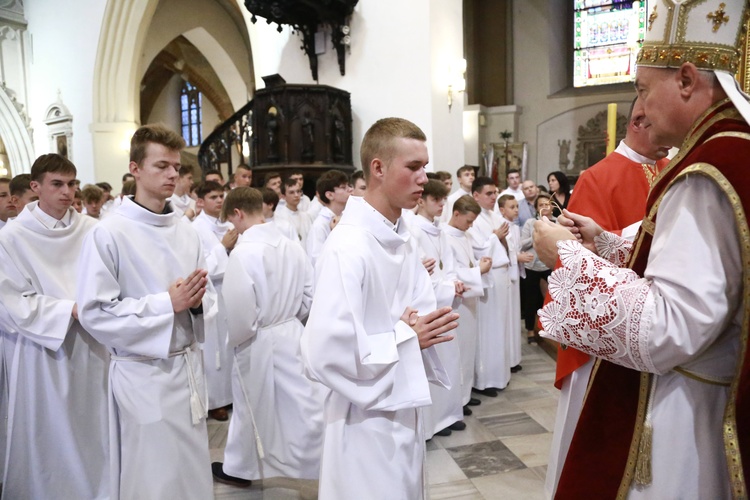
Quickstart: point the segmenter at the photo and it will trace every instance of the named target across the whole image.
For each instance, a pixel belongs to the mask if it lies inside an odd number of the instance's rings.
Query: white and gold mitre
[[[747,0],[648,0],[647,5],[648,12],[647,28],[644,43],[637,57],[637,65],[642,66],[665,68],[677,68],[686,62],[691,62],[700,69],[726,72],[734,75],[739,68],[747,9]]]

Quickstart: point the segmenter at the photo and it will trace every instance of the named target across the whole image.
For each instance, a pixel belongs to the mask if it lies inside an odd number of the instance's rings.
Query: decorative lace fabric
[[[653,297],[648,296],[652,281],[640,278],[633,270],[619,267],[592,253],[575,240],[563,240],[557,244],[562,267],[553,272],[549,280],[549,291],[552,301],[539,311],[539,317],[543,330],[540,334],[584,352],[639,371],[655,372],[648,350],[648,333],[654,309]],[[624,244],[607,238],[602,243],[606,250],[602,252],[621,263],[627,254]]]
[[[595,238],[594,242],[599,256],[613,264],[619,267],[623,267],[627,264],[632,248],[632,242],[618,236],[612,233],[606,232],[602,232]]]

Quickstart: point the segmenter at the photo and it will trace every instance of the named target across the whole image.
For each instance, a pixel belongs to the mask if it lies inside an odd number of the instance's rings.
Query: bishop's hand
[[[577,239],[569,230],[562,226],[554,223],[545,218],[538,220],[534,223],[533,244],[539,258],[549,269],[554,269],[558,257],[557,246],[557,241]]]

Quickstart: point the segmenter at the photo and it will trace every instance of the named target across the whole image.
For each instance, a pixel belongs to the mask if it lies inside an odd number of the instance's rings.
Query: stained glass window
[[[634,81],[635,76],[635,64],[637,53],[642,45],[646,29],[646,1],[620,0],[575,0],[574,57],[574,87],[582,87]]]
[[[201,108],[202,96],[199,90],[190,83],[186,81],[182,85],[180,97],[182,135],[188,147],[200,145],[202,138],[202,129],[201,125],[202,119],[202,112]]]

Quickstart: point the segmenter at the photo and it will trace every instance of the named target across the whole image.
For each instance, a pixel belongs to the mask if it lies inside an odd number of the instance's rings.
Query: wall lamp
[[[453,63],[449,68],[448,100],[449,111],[451,110],[455,93],[457,94],[465,92],[466,86],[466,81],[465,76],[467,64],[465,59],[461,59]]]

